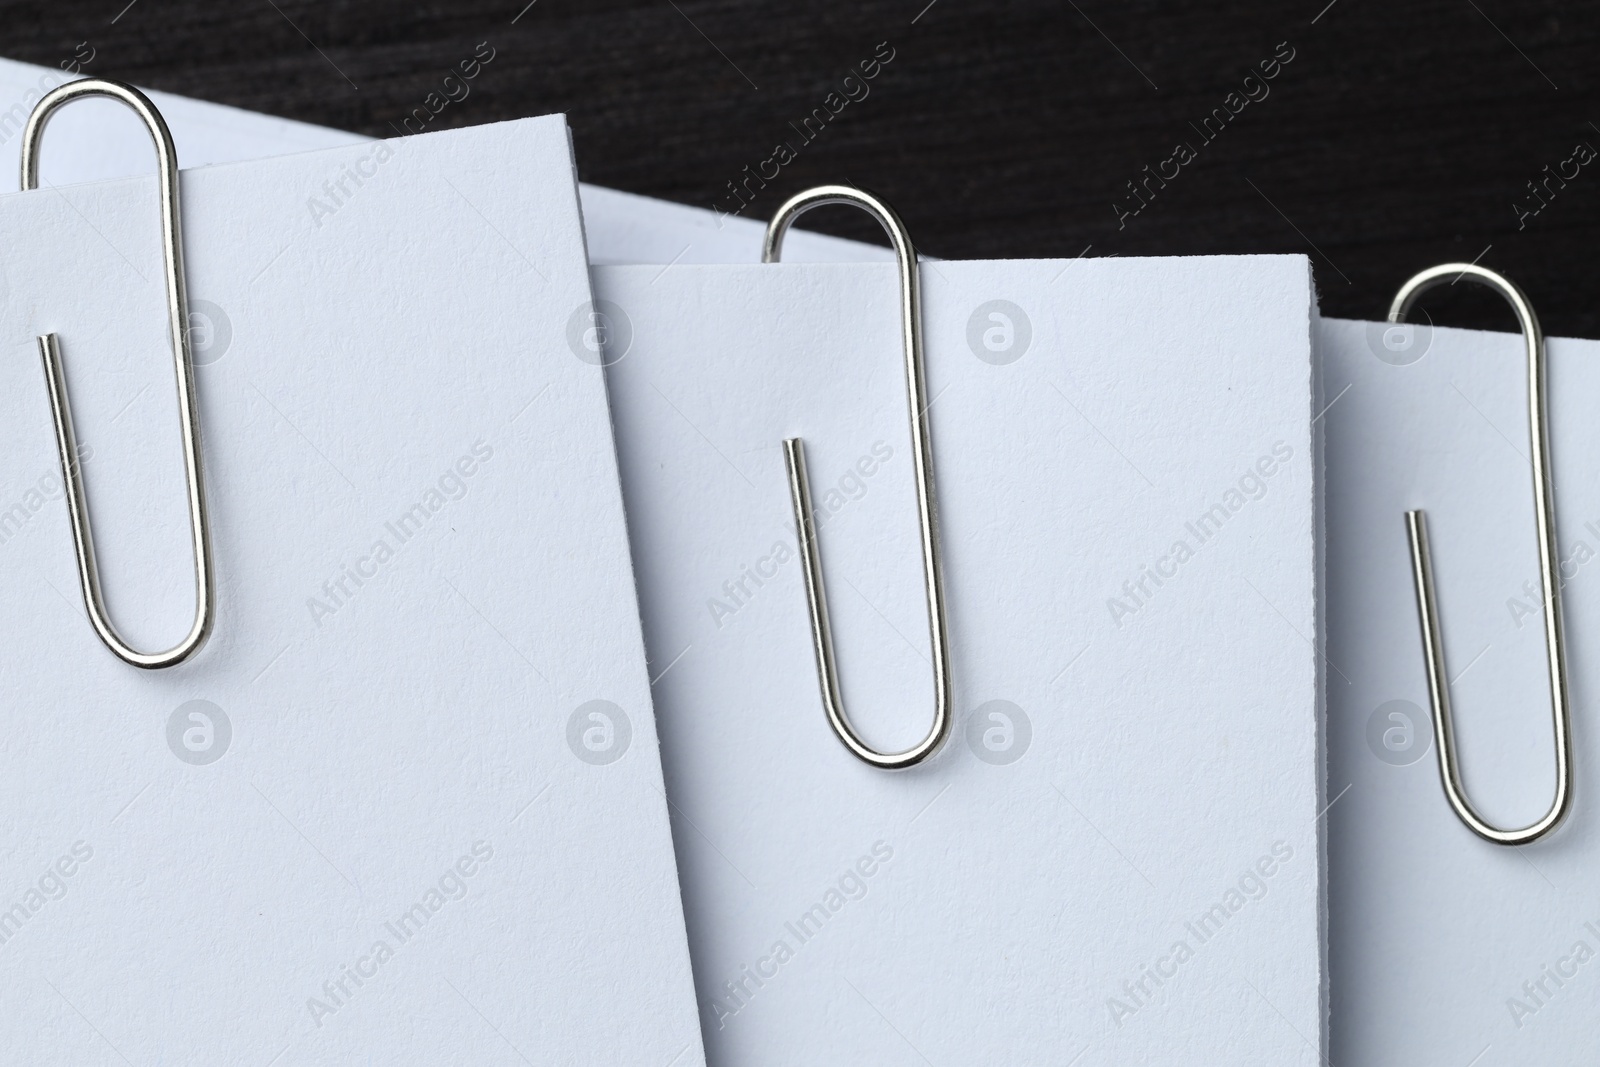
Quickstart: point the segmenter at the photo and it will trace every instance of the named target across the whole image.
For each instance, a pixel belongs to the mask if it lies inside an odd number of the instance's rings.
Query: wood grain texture
[[[1240,0],[1224,7],[1145,0],[934,0],[819,0],[759,4],[714,0],[459,0],[393,4],[372,0],[135,0],[0,2],[10,57],[54,66],[86,39],[96,53],[90,71],[205,99],[375,135],[391,134],[482,41],[495,51],[464,99],[442,108],[429,128],[448,128],[559,110],[570,115],[585,180],[701,206],[735,207],[727,188],[786,139],[801,149],[745,210],[762,219],[789,193],[823,181],[848,181],[876,191],[898,207],[924,251],[944,258],[1304,252],[1313,257],[1326,314],[1380,318],[1395,287],[1415,270],[1448,259],[1475,259],[1509,274],[1528,291],[1550,332],[1599,338],[1600,159],[1550,191],[1539,213],[1529,188],[1586,143],[1600,149],[1595,96],[1600,8],[1551,0],[1422,0],[1399,5],[1363,0]],[[789,126],[817,108],[885,41],[895,58],[809,142]],[[1286,41],[1295,58],[1208,143],[1196,126]],[[1511,315],[1487,294],[1454,291],[1427,301],[1435,321],[1511,328]],[[1138,214],[1120,221],[1114,205],[1182,142],[1196,153]],[[871,237],[872,223],[835,209],[814,224],[848,236]]]

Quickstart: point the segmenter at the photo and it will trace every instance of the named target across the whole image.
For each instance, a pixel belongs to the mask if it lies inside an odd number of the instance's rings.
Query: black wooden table
[[[764,219],[787,194],[822,181],[847,181],[878,192],[899,208],[923,251],[946,258],[1303,252],[1313,257],[1326,314],[1380,318],[1395,287],[1413,271],[1443,260],[1475,260],[1508,273],[1528,291],[1550,332],[1599,338],[1600,108],[1593,107],[1600,57],[1600,7],[1547,0],[1244,0],[1222,6],[1146,0],[838,0],[743,4],[714,0],[435,0],[431,3],[319,0],[52,0],[0,3],[5,56],[52,66],[92,54],[87,70],[142,85],[374,135],[458,126],[558,110],[570,115],[585,180]],[[1465,287],[1428,301],[1436,322],[1511,327],[1510,312]],[[871,237],[872,223],[837,210],[807,222],[848,236]]]

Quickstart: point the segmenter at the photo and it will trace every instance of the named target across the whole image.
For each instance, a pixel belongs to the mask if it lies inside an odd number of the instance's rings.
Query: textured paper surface
[[[1330,675],[1330,790],[1349,790],[1329,812],[1333,1061],[1376,1065],[1467,1062],[1498,1064],[1592,1062],[1600,1052],[1594,1014],[1600,998],[1600,910],[1594,887],[1600,856],[1592,776],[1597,761],[1595,643],[1600,632],[1600,484],[1589,474],[1590,458],[1600,451],[1600,426],[1587,409],[1600,386],[1600,343],[1563,338],[1548,341],[1548,412],[1572,709],[1576,792],[1569,820],[1550,838],[1516,850],[1485,844],[1460,823],[1444,797],[1439,779],[1404,515],[1412,507],[1426,510],[1465,787],[1480,812],[1498,826],[1524,826],[1546,812],[1554,790],[1554,758],[1529,455],[1526,371],[1522,342],[1515,334],[1327,320],[1317,340],[1326,397],[1328,656],[1339,672]]]
[[[847,708],[867,739],[884,750],[905,748],[926,732],[932,700],[893,266],[875,264],[593,269],[596,294],[629,329],[613,335],[609,380],[708,1058],[730,1067],[799,1063],[1318,1063],[1322,1046],[1318,690],[1313,569],[1309,270],[1302,257],[924,264],[923,275],[932,427],[946,568],[956,721],[948,744],[929,765],[894,775],[859,764],[829,731],[820,704],[780,442],[797,434],[807,441]],[[1216,507],[1202,539],[1190,526]],[[1169,572],[1159,588],[1143,568]]]
[[[184,173],[182,177],[198,381],[218,572],[217,632],[196,660],[165,672],[141,673],[112,658],[83,618],[35,333],[60,332],[112,614],[138,646],[163,648],[189,625],[192,584],[152,177],[0,197],[7,360],[0,361],[0,588],[5,599],[8,724],[0,754],[0,1040],[10,1062],[222,1064],[699,1062],[699,1037],[601,370],[567,336],[589,296],[566,128],[556,117]],[[365,177],[339,211],[312,224],[303,205],[311,191],[350,172]]]
[[[579,185],[590,259],[596,263],[706,263],[759,261],[766,218],[736,217],[585,183]],[[366,142],[358,135],[160,92],[149,92],[173,133],[182,166],[189,168]],[[128,176],[153,171],[154,158],[143,128],[115,102],[83,101],[52,118],[49,150],[44,155],[41,174],[47,184],[66,184]],[[16,178],[22,130],[34,101],[68,77],[62,71],[0,59],[0,171]],[[892,259],[888,248],[795,229],[786,240],[786,257],[836,262]],[[774,192],[766,214],[781,201]],[[95,74],[93,61],[83,73]]]

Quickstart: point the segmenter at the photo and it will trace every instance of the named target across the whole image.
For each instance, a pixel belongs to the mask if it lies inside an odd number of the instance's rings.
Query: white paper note
[[[3,197],[5,361],[0,361],[0,563],[9,718],[0,752],[0,1039],[8,1062],[224,1064],[700,1062],[700,1042],[601,369],[568,340],[587,320],[588,287],[567,130],[555,117],[188,172],[182,176],[189,287],[199,320],[195,358],[218,576],[217,632],[192,662],[146,674],[113,659],[83,616],[36,333],[60,333],[111,612],[136,646],[159,648],[187,630],[193,590],[152,176]],[[336,212],[313,222],[304,201],[330,180],[353,188]]]
[[[579,185],[590,259],[596,263],[706,263],[759,261],[765,218],[733,216],[584,183]],[[359,135],[165,93],[150,92],[172,132],[185,167],[242,161],[368,141]],[[52,151],[43,162],[42,177],[47,184],[67,184],[129,176],[152,171],[155,160],[143,129],[118,104],[86,100],[52,119]],[[42,94],[70,77],[65,71],[0,59],[0,174],[17,175],[22,128],[33,105]],[[785,243],[788,258],[838,262],[892,259],[888,248],[795,229]],[[62,61],[84,75],[97,74],[106,61],[89,46],[64,55]],[[768,212],[781,201],[774,192]],[[480,76],[493,77],[492,65]]]
[[[1600,856],[1592,773],[1597,766],[1595,646],[1600,629],[1600,486],[1590,472],[1600,438],[1589,400],[1600,391],[1600,343],[1563,338],[1548,341],[1548,412],[1574,737],[1575,799],[1566,823],[1551,836],[1521,849],[1495,846],[1475,837],[1452,812],[1441,789],[1404,516],[1413,507],[1426,510],[1466,794],[1492,824],[1524,826],[1546,813],[1553,795],[1555,766],[1532,492],[1524,346],[1516,334],[1431,328],[1420,310],[1417,327],[1332,320],[1322,322],[1318,340],[1326,413],[1328,632],[1331,791],[1348,791],[1329,811],[1333,1062],[1374,1065],[1437,1063],[1527,1064],[1593,1062],[1600,1051],[1593,1015],[1600,999],[1600,905],[1594,887]]]
[[[847,710],[871,744],[898,751],[925,735],[933,702],[893,265],[596,267],[595,292],[612,316],[609,380],[708,1059],[730,1067],[799,1063],[1317,1063],[1323,1047],[1319,802],[1321,776],[1312,523],[1310,279],[1303,257],[937,263],[923,265],[928,387],[947,589],[956,721],[945,749],[921,768],[890,774],[857,762],[831,733],[821,708],[780,440],[805,437]]]

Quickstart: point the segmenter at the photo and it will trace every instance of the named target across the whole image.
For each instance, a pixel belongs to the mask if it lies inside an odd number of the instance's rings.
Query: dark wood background
[[[1580,142],[1600,148],[1600,108],[1593,107],[1600,56],[1600,6],[1547,0],[1240,0],[1223,6],[1132,0],[822,0],[755,3],[703,0],[441,0],[424,3],[342,0],[0,0],[5,55],[54,67],[87,40],[96,52],[91,72],[197,97],[375,135],[386,135],[484,41],[496,52],[466,98],[439,113],[434,129],[562,110],[571,117],[584,180],[701,206],[731,206],[725,184],[756,163],[883,41],[896,57],[747,210],[761,219],[787,194],[823,181],[847,181],[878,192],[899,208],[924,252],[950,258],[1304,251],[1314,260],[1326,314],[1380,318],[1395,287],[1413,271],[1443,260],[1476,260],[1507,273],[1527,289],[1550,332],[1599,338],[1600,159],[1551,192],[1538,214],[1528,185],[1569,161]],[[1112,205],[1180,140],[1200,144],[1192,128],[1284,41],[1296,58],[1143,211],[1120,228]],[[1510,327],[1510,315],[1489,296],[1455,293],[1429,300],[1436,322]],[[871,222],[841,211],[807,222],[848,236],[873,237]]]

